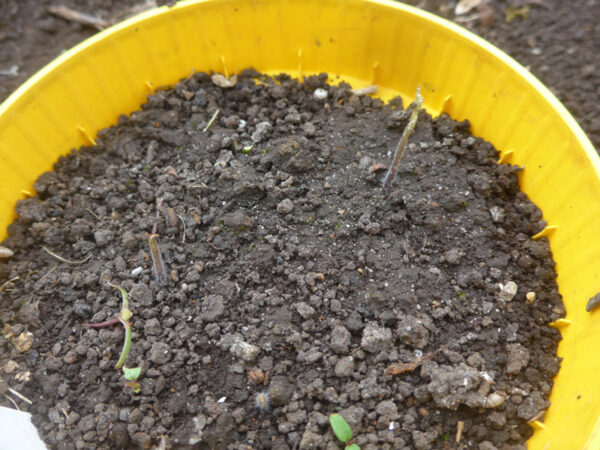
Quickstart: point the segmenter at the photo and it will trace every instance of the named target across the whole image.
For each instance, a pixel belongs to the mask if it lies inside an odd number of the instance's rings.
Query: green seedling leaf
[[[254,146],[252,145],[247,145],[242,148],[241,153],[246,154],[250,153]]]
[[[329,416],[329,420],[334,433],[339,440],[344,443],[349,442],[352,438],[352,432],[350,426],[342,416],[338,414],[333,414]]]
[[[137,380],[139,377],[141,373],[141,367],[129,368],[123,366],[122,369],[126,380]]]
[[[359,446],[358,445],[353,443],[354,444],[349,445],[345,447],[345,450],[361,450]]]

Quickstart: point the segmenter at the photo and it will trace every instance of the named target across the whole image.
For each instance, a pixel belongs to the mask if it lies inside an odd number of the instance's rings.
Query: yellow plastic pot
[[[541,209],[549,226],[542,234],[548,236],[557,263],[558,281],[568,316],[555,324],[564,335],[558,353],[564,360],[551,396],[552,404],[543,421],[532,424],[536,431],[529,443],[532,449],[600,448],[600,313],[586,313],[586,301],[600,289],[600,177],[600,160],[587,138],[559,101],[525,69],[488,43],[470,33],[433,15],[394,2],[369,0],[208,0],[183,2],[172,8],[162,7],[108,29],[62,55],[28,81],[0,106],[0,238],[6,235],[6,227],[13,219],[16,200],[32,194],[32,184],[38,174],[49,169],[58,157],[82,145],[91,143],[98,130],[115,123],[119,114],[135,111],[155,88],[171,84],[195,71],[214,70],[228,75],[251,66],[263,72],[288,72],[296,76],[323,71],[341,77],[357,87],[378,83],[383,98],[399,94],[409,101],[420,83],[428,110],[435,115],[444,110],[457,119],[470,119],[473,133],[492,142],[502,153],[501,160],[524,166],[521,187]]]

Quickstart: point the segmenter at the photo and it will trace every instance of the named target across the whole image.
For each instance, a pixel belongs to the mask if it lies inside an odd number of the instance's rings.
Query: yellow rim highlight
[[[284,71],[296,76],[328,71],[333,82],[339,76],[357,88],[378,84],[378,95],[386,100],[399,93],[407,103],[421,84],[427,108],[431,113],[447,112],[457,120],[470,119],[473,133],[490,141],[502,152],[501,160],[526,167],[520,176],[521,187],[543,211],[549,226],[537,238],[547,237],[551,244],[568,317],[555,322],[563,336],[558,353],[564,360],[551,396],[552,405],[529,442],[530,449],[600,448],[600,352],[595,351],[600,340],[600,315],[585,312],[586,300],[600,290],[599,258],[600,252],[600,160],[588,139],[560,102],[522,66],[488,43],[461,28],[435,16],[395,2],[380,0],[190,0],[144,13],[100,33],[57,58],[20,87],[7,101],[0,105],[0,238],[6,235],[6,228],[13,219],[16,200],[30,194],[35,177],[51,168],[54,161],[74,148],[92,144],[97,131],[116,122],[119,114],[127,114],[139,108],[148,94],[188,76],[191,71],[216,71],[228,76],[250,66],[269,74]]]

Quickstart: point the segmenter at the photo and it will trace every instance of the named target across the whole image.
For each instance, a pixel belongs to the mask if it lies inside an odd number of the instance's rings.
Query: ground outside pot
[[[594,219],[600,215],[600,159],[579,126],[553,95],[524,68],[485,41],[438,17],[397,3],[371,0],[339,0],[278,2],[271,0],[182,1],[173,7],[161,7],[110,28],[70,50],[35,75],[0,106],[0,237],[6,237],[6,227],[14,218],[15,201],[32,194],[34,178],[51,168],[54,161],[74,148],[93,143],[97,131],[117,122],[117,116],[136,110],[157,87],[171,85],[195,71],[216,71],[227,76],[249,66],[266,73],[286,72],[298,76],[322,72],[339,76],[356,87],[379,84],[379,95],[386,100],[398,94],[408,101],[421,84],[427,108],[434,116],[444,111],[457,120],[470,119],[473,134],[492,142],[501,152],[501,160],[525,167],[520,176],[521,189],[541,208],[548,225],[537,237],[546,236],[550,240],[567,315],[553,324],[564,336],[557,353],[564,359],[550,398],[552,404],[542,422],[532,422],[535,432],[528,444],[531,449],[600,448],[600,379],[597,375],[600,355],[594,348],[600,337],[599,314],[586,312],[586,301],[599,290],[600,282],[594,261],[600,252],[600,222]]]

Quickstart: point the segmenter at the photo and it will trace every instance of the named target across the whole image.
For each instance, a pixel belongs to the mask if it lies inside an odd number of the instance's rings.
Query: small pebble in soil
[[[509,302],[513,300],[517,293],[518,288],[516,283],[512,281],[508,281],[505,285],[501,285],[500,290],[498,297],[502,300]]]

